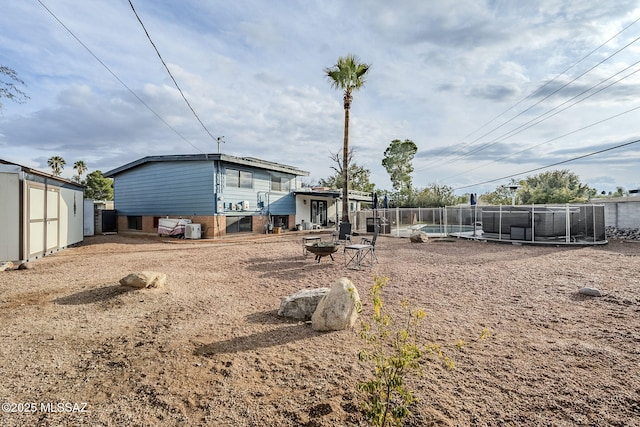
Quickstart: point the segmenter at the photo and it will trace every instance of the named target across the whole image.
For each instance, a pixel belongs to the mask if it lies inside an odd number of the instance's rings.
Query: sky
[[[130,0],[170,73],[166,69],[127,0],[7,0],[0,15],[0,64],[14,69],[26,85],[19,87],[30,96],[23,104],[0,98],[0,158],[50,173],[46,159],[60,155],[67,162],[61,176],[71,178],[75,161],[84,160],[90,171],[107,171],[148,155],[216,153],[219,145],[221,153],[278,162],[310,172],[303,182],[313,184],[334,174],[331,154],[342,153],[344,114],[341,91],[332,88],[324,70],[351,53],[370,66],[364,87],[353,94],[349,139],[355,163],[370,170],[375,189],[392,190],[389,175],[381,164],[386,149],[392,141],[410,139],[419,147],[413,161],[412,186],[420,189],[434,184],[450,186],[457,195],[489,192],[504,184],[551,170],[567,169],[597,191],[640,189],[640,40],[640,7],[636,0],[596,1],[422,0],[314,1]],[[193,113],[173,81],[172,76],[191,106]]]

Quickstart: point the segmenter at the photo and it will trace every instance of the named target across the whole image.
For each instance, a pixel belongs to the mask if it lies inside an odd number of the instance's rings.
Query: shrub
[[[401,304],[406,316],[401,319],[395,318],[384,310],[382,292],[389,279],[385,277],[375,277],[371,293],[373,305],[373,314],[370,322],[362,320],[360,336],[368,346],[359,352],[359,360],[372,363],[372,378],[359,384],[358,388],[364,395],[363,409],[365,415],[373,425],[380,427],[395,426],[402,426],[404,419],[410,415],[409,407],[415,400],[413,393],[405,384],[405,379],[408,375],[421,373],[420,361],[425,354],[435,355],[447,369],[452,369],[455,365],[438,344],[430,344],[422,347],[416,342],[417,328],[426,317],[426,313],[422,310],[412,309],[406,301]],[[467,345],[463,340],[459,340],[452,348],[459,349]],[[485,329],[476,341],[490,336],[489,331]]]

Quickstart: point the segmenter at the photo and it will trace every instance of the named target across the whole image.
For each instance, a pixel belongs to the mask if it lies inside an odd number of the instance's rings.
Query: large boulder
[[[132,273],[120,280],[119,283],[124,286],[139,288],[162,288],[166,283],[167,277],[164,273],[149,271],[141,271],[143,272]]]
[[[423,243],[428,241],[428,234],[422,231],[414,231],[410,236],[410,241],[414,243]]]
[[[319,303],[312,317],[312,328],[317,331],[333,331],[346,329],[354,326],[356,320],[361,307],[359,295],[357,290],[350,280],[346,278],[340,278],[333,286],[329,292]]]
[[[278,314],[279,316],[288,317],[301,320],[310,320],[320,301],[323,297],[329,293],[330,288],[322,287],[324,288],[306,289],[296,292],[296,293],[282,298]]]

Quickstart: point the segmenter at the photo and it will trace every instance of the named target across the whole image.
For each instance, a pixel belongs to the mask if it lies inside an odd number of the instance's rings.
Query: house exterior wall
[[[246,167],[233,164],[229,164],[225,166],[220,175],[225,176],[227,169],[233,169],[253,173],[253,183],[251,189],[234,187],[227,185],[222,185],[222,195],[223,209],[218,210],[219,213],[227,215],[235,215],[236,213],[228,206],[231,204],[239,204],[244,201],[249,201],[249,209],[245,211],[244,216],[247,211],[275,215],[286,215],[295,212],[295,199],[290,192],[271,191],[271,176],[269,171]],[[295,176],[290,175],[291,184],[295,183]]]
[[[150,215],[154,216],[177,216],[190,217],[194,215],[213,215],[215,211],[214,186],[214,174],[213,163],[208,161],[184,161],[176,162],[147,163],[131,170],[119,173],[114,181],[114,194],[115,202],[119,215],[132,216]]]
[[[202,224],[203,238],[215,238],[226,234],[227,217],[242,217],[251,216],[251,228],[253,232],[262,233],[269,220],[269,215],[288,216],[291,225],[295,218],[295,197],[288,191],[271,191],[271,171],[242,164],[221,161],[203,160],[174,160],[143,163],[130,169],[118,172],[114,177],[114,192],[115,204],[118,214],[118,229],[122,231],[137,231],[145,233],[157,233],[153,218],[164,217],[179,217],[191,219],[195,223]],[[227,169],[251,173],[252,177],[251,188],[241,188],[226,184]],[[130,230],[128,217],[138,217],[142,224],[141,230]],[[289,180],[289,188],[295,188],[296,175],[277,172],[278,177]]]

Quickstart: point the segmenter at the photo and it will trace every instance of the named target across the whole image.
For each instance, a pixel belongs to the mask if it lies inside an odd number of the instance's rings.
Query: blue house
[[[239,232],[263,233],[268,223],[288,229],[295,226],[296,203],[294,193],[297,188],[297,176],[308,176],[309,172],[285,165],[249,157],[239,157],[223,154],[202,154],[198,155],[178,155],[148,156],[107,172],[104,176],[114,178],[114,198],[119,230],[136,230],[156,234],[160,217],[185,218],[202,225],[202,237],[211,238]]]

